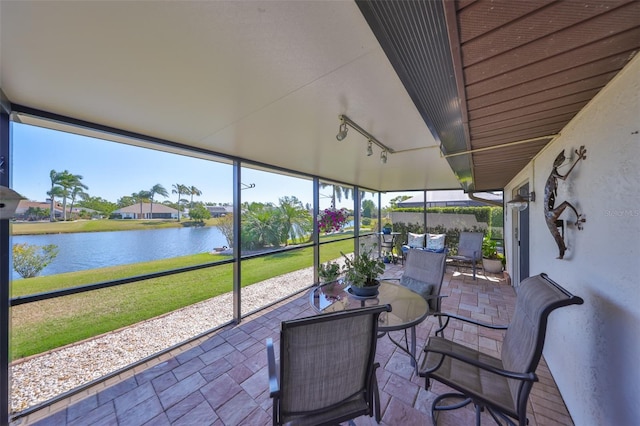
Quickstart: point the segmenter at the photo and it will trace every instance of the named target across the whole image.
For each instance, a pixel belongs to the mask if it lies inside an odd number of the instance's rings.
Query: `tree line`
[[[150,203],[150,213],[153,214],[153,204],[158,202],[158,197],[169,198],[169,191],[162,184],[155,184],[149,189],[144,189],[118,199],[115,203],[100,197],[91,196],[88,192],[88,186],[84,184],[82,175],[72,173],[67,170],[61,171],[51,170],[49,175],[51,184],[50,189],[47,193],[50,203],[50,207],[48,212],[40,208],[30,208],[27,212],[27,216],[38,219],[44,217],[49,216],[50,221],[56,221],[55,208],[57,199],[62,200],[62,220],[68,220],[68,214],[73,211],[74,207],[81,207],[97,211],[106,217],[110,217],[115,210],[140,203],[141,214],[143,203]],[[187,205],[190,209],[194,209],[194,197],[202,196],[202,191],[195,186],[177,183],[172,185],[171,193],[177,195],[177,200],[173,202],[169,200],[163,200],[161,204],[174,208],[179,211],[178,218],[179,222]],[[196,207],[204,203],[196,202]]]

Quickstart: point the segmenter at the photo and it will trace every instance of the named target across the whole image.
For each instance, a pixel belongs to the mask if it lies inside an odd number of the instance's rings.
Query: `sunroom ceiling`
[[[322,1],[72,2],[66,1],[40,1],[0,2],[1,60],[0,84],[10,103],[225,154],[378,190],[438,188],[460,187],[445,158],[441,158],[437,144],[354,1]],[[337,142],[338,114],[345,114],[396,152],[382,166],[378,148],[371,157],[366,156],[367,140],[352,130],[344,141]]]
[[[431,1],[344,1],[78,2],[0,1],[0,88],[17,110],[39,110],[227,155],[378,190],[444,189],[489,190],[501,188],[541,149],[606,85],[640,48],[640,2],[627,0]],[[347,115],[376,138],[397,152],[382,166],[378,151],[366,157],[366,139],[352,130],[343,142],[336,141],[339,113]]]

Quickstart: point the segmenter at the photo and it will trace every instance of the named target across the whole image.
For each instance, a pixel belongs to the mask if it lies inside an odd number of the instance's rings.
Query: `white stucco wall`
[[[564,129],[559,138],[543,150],[505,189],[505,199],[524,182],[529,181],[531,190],[536,192],[536,201],[530,205],[530,276],[543,272],[585,301],[584,305],[564,308],[551,314],[544,354],[576,425],[640,425],[640,133],[640,54]],[[582,231],[570,226],[564,230],[568,249],[564,260],[557,260],[558,249],[544,221],[544,187],[556,155],[564,149],[567,156],[581,145],[585,145],[588,157],[576,167],[566,182],[560,181],[556,206],[565,200],[572,201],[587,220]],[[508,212],[505,229],[508,233],[513,227],[514,212]],[[571,212],[565,212],[561,219],[575,220]],[[511,249],[511,235],[506,238],[508,254]]]

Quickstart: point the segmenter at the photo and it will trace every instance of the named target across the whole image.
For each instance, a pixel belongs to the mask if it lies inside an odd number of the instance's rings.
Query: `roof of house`
[[[168,213],[177,214],[178,210],[163,204],[153,203],[153,213]],[[113,213],[129,213],[140,214],[141,210],[141,206],[139,202],[135,204],[114,211]],[[142,203],[142,212],[143,214],[151,212],[151,203]]]
[[[33,208],[50,209],[50,203],[48,202],[33,201],[25,200],[20,200],[17,207],[16,211],[19,212],[28,210],[29,208]],[[62,205],[56,201],[54,208],[56,210],[62,210]]]
[[[464,202],[471,201],[468,195],[462,190],[449,190],[445,191],[427,191],[427,203]],[[478,192],[473,194],[479,198],[495,201],[502,201],[502,193],[486,192]],[[408,204],[424,203],[424,192],[421,192],[406,200],[397,203],[399,207]]]

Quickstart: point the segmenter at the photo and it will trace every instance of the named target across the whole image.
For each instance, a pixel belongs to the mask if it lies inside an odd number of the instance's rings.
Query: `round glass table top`
[[[428,314],[428,305],[426,300],[420,295],[409,289],[392,282],[383,280],[380,285],[378,295],[370,298],[354,297],[348,291],[349,286],[341,282],[337,282],[321,285],[312,289],[310,295],[310,303],[317,311],[324,313],[356,308],[364,306],[389,304],[392,308],[391,312],[383,312],[380,317],[379,331],[390,331],[404,329],[415,325],[423,321]]]

